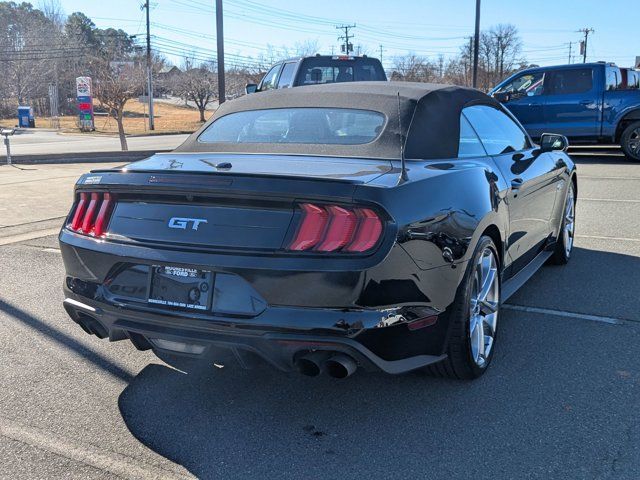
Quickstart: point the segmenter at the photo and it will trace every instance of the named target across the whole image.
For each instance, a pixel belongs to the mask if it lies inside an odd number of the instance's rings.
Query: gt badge
[[[207,223],[207,219],[190,218],[176,217],[172,217],[168,223],[168,228],[181,229],[187,229],[190,224],[192,230],[198,230],[199,225],[203,223]]]

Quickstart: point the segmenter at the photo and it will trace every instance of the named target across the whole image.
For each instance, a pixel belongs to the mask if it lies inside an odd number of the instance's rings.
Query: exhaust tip
[[[320,365],[311,360],[307,358],[300,358],[296,363],[296,365],[298,372],[306,376],[313,377],[318,376],[321,372]]]
[[[306,376],[314,377],[320,375],[324,370],[324,364],[330,354],[330,352],[320,351],[306,353],[300,356],[294,361],[298,372]]]
[[[357,365],[353,359],[347,355],[339,354],[328,359],[325,363],[325,368],[328,375],[334,378],[341,379],[346,378],[353,374],[357,370]]]

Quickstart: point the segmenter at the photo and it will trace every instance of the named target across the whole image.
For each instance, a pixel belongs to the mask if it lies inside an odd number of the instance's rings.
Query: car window
[[[304,85],[320,84],[340,82],[353,81],[353,66],[345,65],[340,67],[334,66],[314,66],[310,68],[303,69],[299,84]]]
[[[555,95],[584,93],[592,90],[593,86],[593,76],[591,68],[579,68],[575,69],[555,70],[548,72],[545,77],[544,88],[545,95]]]
[[[496,93],[512,93],[530,96],[542,95],[542,91],[544,74],[543,72],[539,72],[535,73],[526,73],[519,76],[504,85],[497,90]]]
[[[486,152],[483,147],[478,136],[464,115],[461,115],[460,120],[460,135],[458,155],[459,158],[468,157],[486,156]]]
[[[278,88],[287,88],[292,86],[293,81],[293,77],[296,67],[296,63],[286,63],[283,68],[278,81]]]
[[[280,64],[273,67],[264,77],[261,84],[260,89],[262,91],[272,89],[276,87],[276,79],[280,69],[282,65]]]
[[[198,138],[198,142],[209,143],[286,143],[354,145],[368,143],[376,139],[382,131],[386,119],[382,113],[364,110],[333,108],[281,108],[235,112],[219,118],[210,125]]]
[[[526,134],[519,125],[515,122],[505,113],[495,108],[483,105],[478,105],[464,108],[463,113],[479,137],[488,155],[495,155],[523,150],[530,147],[529,141]]]
[[[307,58],[302,61],[296,81],[296,86],[339,82],[360,81],[379,81],[386,80],[385,74],[379,61],[369,58],[362,58],[354,59],[350,58],[344,59],[340,57],[313,57]]]
[[[608,91],[617,90],[622,88],[622,76],[619,68],[615,67],[606,67],[606,90]]]

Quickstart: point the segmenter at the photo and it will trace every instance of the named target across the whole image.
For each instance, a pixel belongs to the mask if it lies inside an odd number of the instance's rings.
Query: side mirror
[[[541,152],[560,151],[567,151],[569,144],[568,139],[564,135],[545,133],[540,136],[540,147]]]
[[[502,103],[506,103],[510,101],[511,99],[511,93],[507,92],[497,92],[499,93],[495,93],[492,95],[498,102]]]
[[[252,84],[246,84],[245,89],[246,94],[248,94],[255,93],[257,90],[257,84],[250,83]]]

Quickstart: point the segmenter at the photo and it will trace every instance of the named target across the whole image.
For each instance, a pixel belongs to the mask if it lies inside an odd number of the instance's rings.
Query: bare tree
[[[123,121],[126,102],[140,94],[144,83],[145,74],[140,65],[135,62],[121,62],[117,64],[103,59],[97,59],[94,65],[95,79],[94,90],[95,96],[108,111],[110,116],[116,120],[122,151],[128,150]]]
[[[437,67],[425,57],[418,56],[414,54],[407,54],[409,55],[396,57],[393,60],[393,65],[391,79],[394,80],[420,82],[432,82],[437,76]]]
[[[293,52],[295,56],[307,56],[314,55],[319,52],[319,48],[320,50],[318,39],[312,40],[298,41],[294,43]]]
[[[185,61],[185,71],[176,76],[174,91],[184,98],[193,102],[200,112],[200,121],[205,123],[205,112],[208,105],[217,99],[217,76],[205,63],[197,68],[189,68],[191,64],[189,61]]]
[[[64,10],[61,4],[60,0],[40,0],[39,5],[41,11],[43,12],[44,16],[51,20],[54,24],[59,26],[61,30],[64,25],[65,19],[65,15]]]
[[[516,27],[510,24],[500,24],[489,30],[495,41],[495,52],[498,69],[496,69],[500,80],[504,77],[505,70],[510,72],[518,62],[522,47],[522,43]]]
[[[261,55],[260,59],[270,65],[279,61],[294,57],[298,57],[314,55],[320,51],[319,40],[314,40],[296,41],[291,48],[291,46],[284,45],[277,47],[271,44],[267,44],[267,55]]]
[[[519,66],[521,62],[520,58],[522,43],[516,27],[512,25],[505,25],[501,24],[491,28],[490,30],[482,32],[479,45],[480,59],[479,65],[480,67],[479,82],[481,88],[488,90],[506,76],[514,72]]]
[[[226,71],[225,75],[226,81],[226,92],[227,98],[235,98],[245,94],[245,86],[250,83],[254,83],[257,84],[264,75],[265,71],[257,69],[239,68],[236,67]]]

